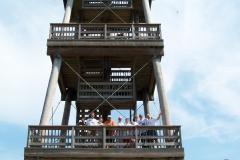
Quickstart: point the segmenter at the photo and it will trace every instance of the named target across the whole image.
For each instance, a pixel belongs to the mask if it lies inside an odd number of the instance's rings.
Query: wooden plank
[[[70,159],[74,154],[74,158],[84,158],[82,159],[91,158],[100,158],[98,157],[105,158],[120,158],[118,157],[125,158],[138,158],[136,157],[148,158],[148,159],[152,158],[156,159],[172,157],[184,157],[184,149],[182,148],[173,148],[155,149],[145,148],[143,152],[143,149],[132,149],[134,148],[122,149],[118,148],[118,149],[111,148],[105,149],[100,148],[102,149],[94,148],[96,149],[90,148],[69,149],[57,148],[59,149],[52,148],[48,149],[40,148],[25,148],[24,153],[24,157],[28,157],[55,158],[61,158],[65,157],[65,158],[69,157]]]
[[[81,77],[86,78],[97,78],[102,77],[103,73],[99,73],[101,74],[81,74]]]
[[[95,55],[102,56],[116,56],[123,55],[123,56],[127,55],[136,56],[149,55],[153,55],[157,53],[160,53],[161,49],[159,48],[144,48],[140,47],[136,48],[98,48],[70,48],[72,47],[64,48],[52,48],[48,47],[47,52],[48,55],[53,55],[57,52],[64,56],[65,55],[74,56],[78,55],[79,56],[87,56],[85,55],[92,56],[97,56]]]
[[[89,99],[102,98],[99,96],[81,96],[80,94],[79,99]],[[111,99],[116,98],[117,99],[121,99],[125,98],[130,99],[134,97],[132,96],[111,96],[110,100]],[[107,98],[111,95],[101,95],[105,98]]]
[[[92,85],[105,86],[119,85],[121,85],[125,82],[100,82],[102,83],[96,82],[92,82],[88,84]],[[125,85],[129,85],[129,86],[134,84],[131,82],[129,82]],[[80,85],[88,85],[86,83],[82,82],[81,81]]]
[[[82,68],[81,71],[84,72],[102,72],[102,68]]]
[[[112,90],[114,89],[100,89],[102,90],[98,89],[94,89],[97,90],[99,92],[112,92],[116,91],[116,89]],[[81,93],[93,92],[95,92],[91,89],[82,89],[77,92]],[[133,90],[131,89],[127,89],[121,90],[121,89],[115,93],[122,92],[133,92]]]
[[[87,40],[87,38],[84,40],[73,40],[75,39],[69,40],[56,40],[48,39],[47,41],[47,45],[48,47],[59,46],[97,46],[129,46],[133,47],[140,46],[140,47],[145,46],[163,47],[163,40],[158,39],[160,40],[142,39],[137,40],[125,39],[121,39],[105,40],[101,39],[97,40],[90,39],[92,40]],[[100,38],[99,36],[98,38]]]

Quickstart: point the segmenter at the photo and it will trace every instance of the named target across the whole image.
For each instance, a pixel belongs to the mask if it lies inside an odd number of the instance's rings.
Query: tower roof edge
[[[67,0],[63,0],[64,8],[65,10],[66,6]],[[150,8],[152,4],[152,0],[149,0]]]

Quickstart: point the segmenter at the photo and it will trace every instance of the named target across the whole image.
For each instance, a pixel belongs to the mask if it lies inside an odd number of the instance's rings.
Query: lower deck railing
[[[26,148],[63,148],[67,149],[74,148],[88,148],[92,149],[97,148],[137,148],[135,149],[142,148],[182,148],[181,131],[181,126],[110,126],[48,126],[29,126],[27,144]]]

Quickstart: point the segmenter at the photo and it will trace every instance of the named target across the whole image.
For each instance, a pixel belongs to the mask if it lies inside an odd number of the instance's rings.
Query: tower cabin
[[[49,40],[47,38],[47,54],[51,59],[53,64],[41,117],[39,125],[29,126],[27,141],[27,145],[24,151],[24,160],[41,159],[52,159],[56,160],[71,159],[90,159],[94,160],[99,159],[133,159],[184,160],[184,150],[182,146],[181,131],[181,126],[172,125],[171,122],[161,69],[161,59],[164,54],[164,47],[161,32],[161,24],[151,22],[150,10],[154,3],[152,0],[63,0],[65,11],[63,22],[50,24]],[[159,109],[162,113],[162,126],[88,126],[80,125],[83,118],[87,119],[91,113],[95,113],[95,118],[99,120],[100,116],[105,121],[112,111],[131,110],[136,117],[137,115],[137,101],[143,101],[144,113],[151,114],[149,102],[154,100],[154,91],[156,85],[160,105]],[[54,126],[49,125],[49,120],[51,116],[52,105],[57,84],[59,85],[61,96],[61,100],[65,102],[65,106],[61,124]],[[72,100],[76,102],[76,125],[70,127],[68,124]],[[126,116],[131,119],[134,118]]]

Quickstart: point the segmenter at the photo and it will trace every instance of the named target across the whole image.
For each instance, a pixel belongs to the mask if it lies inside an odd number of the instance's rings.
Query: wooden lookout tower
[[[136,159],[140,158],[145,159],[159,159],[163,160],[170,159],[184,159],[184,150],[182,146],[180,126],[173,126],[171,122],[161,69],[161,59],[164,54],[164,47],[161,32],[161,25],[151,21],[150,10],[153,5],[152,0],[63,0],[65,11],[63,22],[59,23],[50,24],[49,38],[47,41],[47,54],[52,60],[52,69],[39,125],[29,127],[27,145],[24,154],[25,159],[118,159]],[[125,146],[115,141],[113,145],[105,141],[108,137],[104,134],[110,129],[107,126],[97,127],[96,131],[101,130],[103,134],[97,138],[86,135],[84,138],[83,133],[91,128],[84,126],[68,126],[71,104],[72,100],[76,102],[76,125],[80,122],[83,117],[88,117],[90,112],[94,111],[97,118],[101,116],[105,120],[112,110],[133,110],[135,115],[137,114],[137,101],[143,101],[145,114],[150,113],[150,108],[149,101],[153,101],[155,85],[158,94],[163,126],[146,127],[142,126],[134,126],[130,128],[122,127],[121,130],[131,130],[136,134],[132,134],[130,138],[135,140],[132,144],[132,148],[116,147],[117,146]],[[54,97],[57,84],[59,85],[61,96],[61,100],[65,101],[65,105],[62,122],[59,126],[49,126],[49,121],[51,114]],[[157,130],[159,134],[148,138],[154,140],[145,145],[152,147],[142,148],[141,135],[137,134],[139,130]],[[110,127],[113,130],[119,130],[119,127]],[[94,147],[89,147],[92,143],[96,143]],[[108,145],[113,146],[110,148],[105,147]]]

